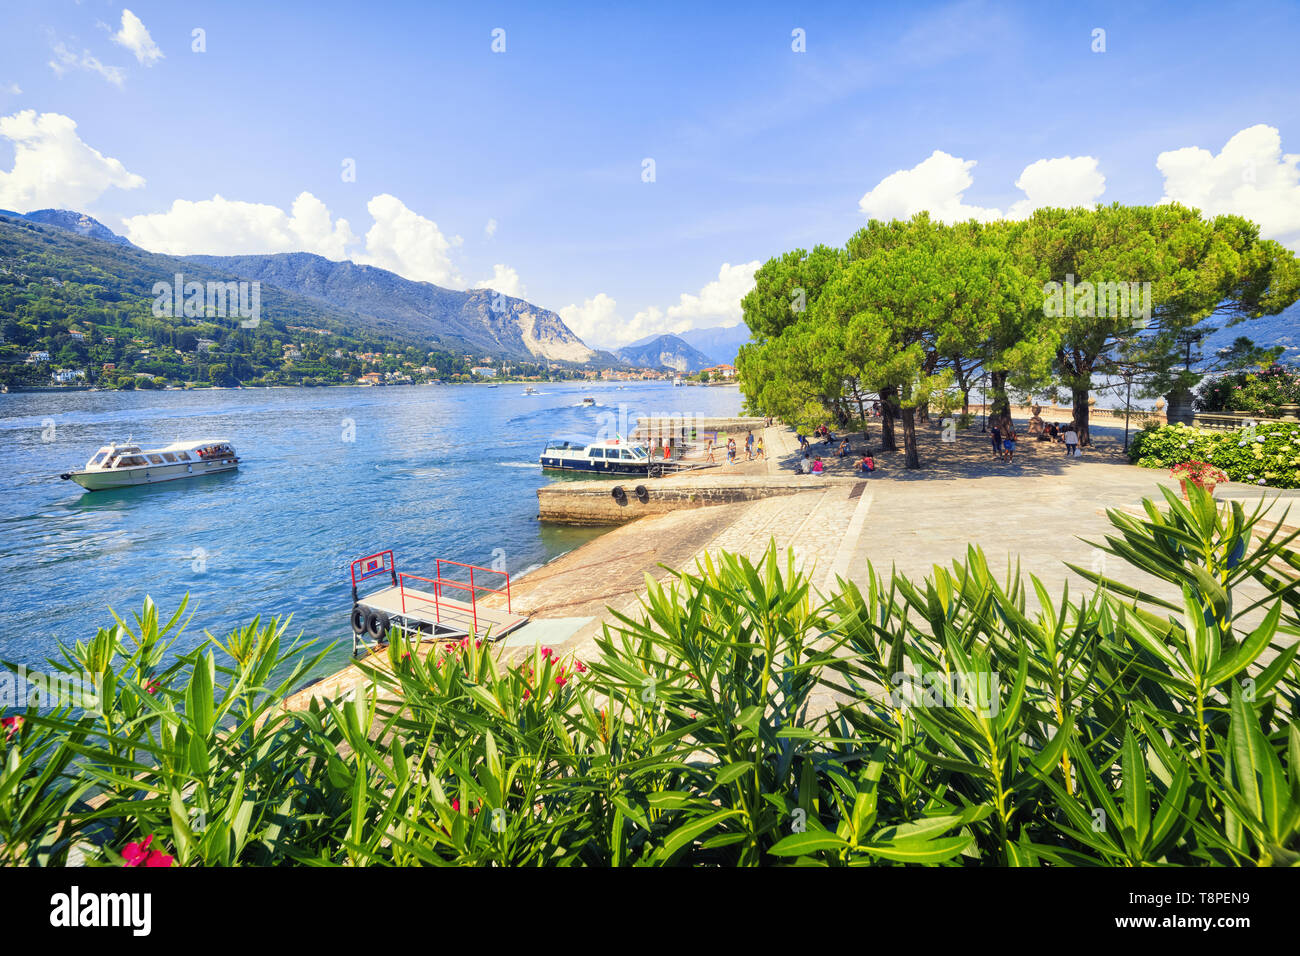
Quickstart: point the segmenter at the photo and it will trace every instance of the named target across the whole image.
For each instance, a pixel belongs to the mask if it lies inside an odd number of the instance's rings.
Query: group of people
[[[1018,436],[1013,423],[1009,423],[1005,430],[995,423],[990,430],[990,438],[995,458],[1008,462],[1013,461],[1018,440]],[[1048,423],[1044,433],[1050,442],[1064,444],[1066,457],[1080,457],[1081,453],[1078,432],[1072,422],[1060,428],[1054,423]]]
[[[751,430],[745,438],[745,452],[747,461],[762,460],[766,459],[762,436],[756,437]],[[729,437],[726,443],[726,462],[731,465],[739,460],[739,453],[738,446],[734,437]],[[707,439],[705,449],[705,462],[716,463],[714,443],[714,439]]]

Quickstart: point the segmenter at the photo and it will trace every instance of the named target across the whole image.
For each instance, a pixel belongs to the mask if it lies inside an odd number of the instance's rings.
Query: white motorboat
[[[584,407],[593,407],[596,405],[596,401],[594,397],[584,397],[581,401],[581,405]]]
[[[540,394],[537,389],[530,385],[524,387],[523,395],[535,395]]]
[[[611,474],[647,475],[651,464],[648,452],[642,445],[614,439],[591,441],[581,436],[562,436],[549,440],[539,459],[542,468],[583,471]]]
[[[212,439],[186,442],[178,441],[166,446],[147,450],[129,440],[125,444],[111,443],[100,448],[81,470],[61,474],[61,478],[74,481],[89,491],[101,490],[169,481],[234,470],[240,461],[231,443],[225,439]]]

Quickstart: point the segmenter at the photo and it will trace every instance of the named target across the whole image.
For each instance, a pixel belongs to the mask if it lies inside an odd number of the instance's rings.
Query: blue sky
[[[1295,75],[1300,9],[1297,3],[1203,4],[914,3],[891,5],[694,4],[582,5],[354,3],[6,0],[0,16],[0,209],[73,205],[156,252],[230,253],[305,250],[368,262],[455,288],[485,283],[559,312],[589,343],[614,344],[657,331],[734,324],[755,263],[791,248],[842,242],[868,219],[930,208],[943,217],[1015,215],[1046,202],[1195,200],[1212,212],[1241,211],[1291,247],[1300,247],[1300,103]],[[491,50],[496,28],[504,29],[505,52]],[[192,51],[194,29],[204,30],[205,51]],[[795,29],[805,31],[806,51],[792,50]],[[645,159],[654,159],[654,182],[642,181]],[[346,160],[355,160],[355,182],[342,176]]]

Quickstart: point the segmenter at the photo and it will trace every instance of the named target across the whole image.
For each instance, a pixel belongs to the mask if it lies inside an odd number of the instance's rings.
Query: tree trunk
[[[905,466],[910,469],[916,469],[921,467],[917,445],[914,409],[910,407],[901,408],[905,453]]]
[[[997,426],[1004,435],[1011,428],[1010,402],[1006,390],[1006,383],[1009,373],[1005,371],[992,371],[990,375],[991,385],[987,413],[989,427]]]
[[[894,386],[885,386],[880,389],[882,440],[881,446],[883,451],[897,451],[894,427],[894,420],[896,397],[896,390]]]
[[[1074,422],[1080,446],[1090,446],[1089,418],[1090,414],[1089,398],[1090,394],[1090,387],[1084,387],[1072,386],[1071,391],[1074,410]]]
[[[970,413],[970,407],[969,400],[970,392],[969,388],[964,388],[962,391],[962,410],[963,420],[966,420]]]

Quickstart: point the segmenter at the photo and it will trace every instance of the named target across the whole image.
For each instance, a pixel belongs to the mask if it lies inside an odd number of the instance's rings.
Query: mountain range
[[[262,312],[271,318],[291,317],[294,322],[357,335],[371,333],[407,345],[420,345],[494,358],[555,361],[570,364],[617,365],[617,357],[585,346],[556,313],[488,289],[454,290],[406,279],[384,269],[302,253],[237,256],[168,256],[144,251],[87,215],[67,210],[43,210],[25,215],[0,209],[0,250],[10,270],[25,270],[26,264],[40,261],[49,278],[77,281],[112,281],[115,295],[154,300],[154,282],[171,282],[178,272],[190,282],[260,281]]]

